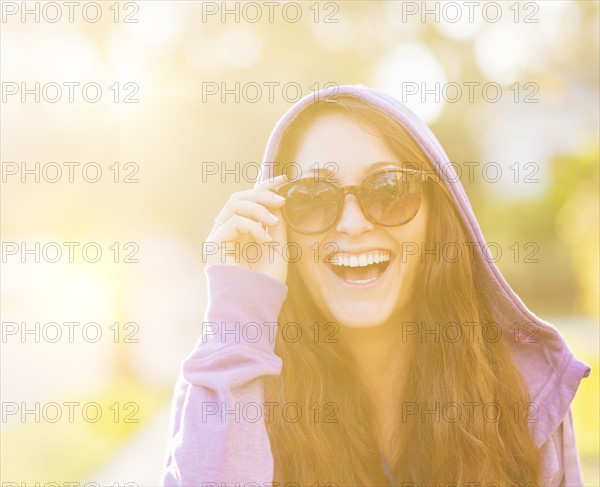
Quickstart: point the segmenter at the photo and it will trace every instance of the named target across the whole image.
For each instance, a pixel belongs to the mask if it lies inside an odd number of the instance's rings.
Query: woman
[[[202,338],[183,364],[174,399],[168,456],[163,473],[164,485],[308,485],[369,486],[398,485],[582,485],[569,407],[582,377],[588,376],[591,368],[574,357],[556,329],[527,309],[496,268],[464,191],[441,146],[429,128],[397,100],[360,84],[322,91],[298,101],[280,120],[268,141],[261,176],[253,189],[234,193],[220,213],[207,241],[221,252],[211,252],[206,271],[210,296]]]

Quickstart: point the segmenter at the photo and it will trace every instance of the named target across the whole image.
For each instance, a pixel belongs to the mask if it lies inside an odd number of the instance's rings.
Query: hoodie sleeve
[[[577,449],[571,410],[570,407],[568,413],[561,425],[562,431],[562,446],[564,473],[564,477],[560,487],[579,487],[584,485],[579,458]]]
[[[577,451],[571,410],[569,407],[569,411],[555,432],[542,447],[542,452],[544,460],[543,473],[543,486],[556,487],[583,487],[584,484],[582,476],[580,463]]]
[[[279,281],[256,271],[232,264],[218,264],[205,267],[208,286],[209,301],[203,325],[203,332],[192,353],[183,361],[173,396],[166,461],[161,475],[162,486],[201,486],[212,487],[224,485],[262,485],[273,481],[274,464],[265,424],[264,379],[281,374],[282,359],[274,353],[274,342],[277,330],[277,319],[287,293],[287,286]]]

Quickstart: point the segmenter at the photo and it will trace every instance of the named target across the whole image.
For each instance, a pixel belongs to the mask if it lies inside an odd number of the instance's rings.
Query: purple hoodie
[[[183,362],[174,394],[166,460],[162,474],[162,485],[187,487],[264,486],[282,479],[274,469],[274,462],[263,416],[236,411],[234,405],[264,404],[263,379],[281,374],[282,359],[273,352],[278,316],[287,294],[287,286],[274,278],[237,265],[219,264],[204,268],[210,297],[203,322],[214,323],[214,327],[208,326],[192,352]],[[490,255],[484,256],[487,246],[466,194],[445,152],[429,127],[404,105],[388,95],[363,85],[346,85],[306,96],[293,105],[278,122],[270,136],[263,160],[273,162],[283,130],[305,106],[336,93],[353,95],[383,109],[408,130],[431,161],[450,192],[469,232],[469,240],[479,242],[474,247],[494,321],[501,326],[513,360],[528,384],[532,402],[537,403],[536,423],[530,423],[534,438],[543,455],[543,486],[572,487],[583,485],[575,441],[570,405],[582,378],[587,377],[592,369],[573,355],[556,328],[538,317],[527,308],[505,280]],[[509,327],[515,322],[532,322],[536,328],[537,343],[528,342],[524,332],[517,342]],[[235,332],[235,323],[272,323],[272,325],[249,339]],[[272,175],[272,165],[263,163],[261,181]],[[382,454],[382,465],[390,479],[394,483],[388,463]]]

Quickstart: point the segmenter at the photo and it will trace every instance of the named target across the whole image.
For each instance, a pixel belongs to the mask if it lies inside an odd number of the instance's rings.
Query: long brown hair
[[[415,277],[413,298],[416,302],[418,332],[409,336],[408,378],[397,401],[397,419],[393,437],[396,457],[389,459],[396,481],[429,486],[439,483],[496,482],[500,485],[538,483],[540,479],[541,459],[527,423],[513,413],[514,407],[523,408],[529,401],[528,387],[512,361],[504,339],[496,340],[499,325],[494,322],[478,281],[477,267],[482,260],[462,257],[458,259],[423,258]],[[278,333],[274,350],[283,360],[282,375],[265,381],[265,401],[296,411],[294,417],[277,414],[265,421],[276,465],[276,480],[304,485],[371,486],[390,486],[381,463],[373,401],[361,380],[357,366],[343,341],[330,336],[336,325],[326,321],[313,301],[295,266],[290,263],[288,271],[288,295],[279,316],[280,326],[296,322],[303,332],[293,342]],[[379,134],[402,160],[416,163],[423,169],[433,170],[432,164],[406,130],[383,111],[362,100],[345,95],[337,97],[338,103],[314,103],[303,110],[283,133],[276,162],[292,162],[307,127],[319,114],[339,109]],[[468,234],[452,200],[442,187],[443,182],[428,181],[423,196],[428,199],[427,246],[455,244],[462,249],[467,249]],[[423,330],[439,329],[451,322],[463,332],[459,340],[424,338]],[[407,405],[418,408],[419,414],[407,414]],[[491,409],[494,414],[483,413],[482,408]],[[463,412],[458,417],[456,407]]]

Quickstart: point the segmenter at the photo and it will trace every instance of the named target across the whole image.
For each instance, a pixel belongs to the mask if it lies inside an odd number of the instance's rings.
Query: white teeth
[[[350,254],[344,254],[340,253],[333,257],[332,258],[331,263],[338,266],[355,267],[371,265],[371,264],[389,261],[391,257],[391,253],[386,250],[377,250],[358,255]]]

